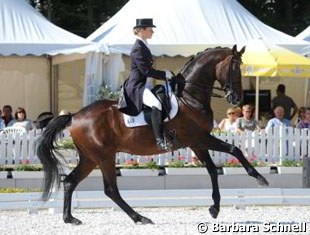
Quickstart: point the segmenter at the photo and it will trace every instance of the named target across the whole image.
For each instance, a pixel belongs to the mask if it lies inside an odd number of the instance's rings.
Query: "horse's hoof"
[[[64,220],[65,223],[70,223],[74,225],[78,225],[82,224],[82,221],[79,220],[73,217],[65,219]]]
[[[257,183],[259,187],[265,187],[269,186],[269,185],[268,181],[262,176],[260,174],[257,178]]]
[[[218,211],[214,206],[211,206],[209,209],[209,213],[211,214],[212,218],[216,219],[219,213],[219,209]]]
[[[145,217],[141,217],[139,221],[135,222],[141,224],[155,224],[152,222],[153,221]]]

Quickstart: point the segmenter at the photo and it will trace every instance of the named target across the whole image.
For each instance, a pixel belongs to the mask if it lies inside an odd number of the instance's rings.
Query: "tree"
[[[33,6],[56,25],[80,36],[86,37],[92,33],[110,18],[128,2],[128,0],[28,0]],[[308,0],[236,0],[241,4],[260,20],[266,24],[274,28],[291,35],[294,36],[306,28],[310,23],[310,4],[308,4]]]
[[[266,24],[272,27],[290,35],[295,36],[307,27],[310,23],[310,18],[309,14],[310,10],[310,5],[308,4],[308,0],[237,0],[241,4],[260,20]]]

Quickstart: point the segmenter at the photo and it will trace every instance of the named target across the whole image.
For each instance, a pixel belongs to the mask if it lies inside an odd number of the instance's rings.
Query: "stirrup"
[[[159,138],[157,139],[156,140],[156,145],[159,150],[161,150],[170,151],[172,148],[172,144],[160,138]]]

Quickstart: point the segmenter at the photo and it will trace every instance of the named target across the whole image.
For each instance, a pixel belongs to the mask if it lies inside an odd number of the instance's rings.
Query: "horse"
[[[62,115],[55,118],[50,121],[39,140],[37,150],[37,155],[43,165],[44,175],[42,199],[48,201],[54,187],[60,186],[60,167],[63,157],[55,154],[58,135],[67,127],[75,145],[79,156],[79,161],[76,167],[63,179],[64,195],[63,222],[78,225],[83,222],[74,217],[71,212],[72,194],[76,187],[95,167],[99,167],[103,175],[104,193],[116,203],[135,223],[149,224],[153,221],[139,214],[122,199],[117,186],[116,167],[116,152],[124,152],[139,155],[150,155],[164,153],[157,149],[150,125],[133,128],[127,128],[124,123],[123,114],[118,110],[117,101],[113,100],[98,100],[74,114]],[[212,197],[214,204],[209,207],[209,214],[216,219],[220,210],[220,195],[218,183],[218,174],[215,165],[210,156],[208,150],[220,151],[231,154],[239,160],[249,175],[255,178],[260,186],[267,186],[268,182],[248,161],[238,147],[220,140],[210,134],[213,127],[213,113],[210,105],[213,89],[217,88],[223,91],[228,102],[233,105],[237,105],[242,101],[241,64],[245,47],[238,51],[236,45],[231,48],[225,48],[219,47],[206,50],[196,54],[191,60],[186,63],[179,73],[184,79],[184,88],[182,97],[178,99],[179,110],[176,116],[165,125],[167,129],[172,129],[176,130],[179,147],[189,147],[206,167],[210,176],[213,188]],[[221,87],[214,87],[217,80]]]

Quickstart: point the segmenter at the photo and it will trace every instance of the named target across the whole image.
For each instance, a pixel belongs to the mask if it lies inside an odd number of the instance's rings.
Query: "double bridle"
[[[206,92],[206,89],[212,89],[211,97],[222,98],[226,98],[232,94],[233,92],[233,85],[236,84],[241,83],[241,81],[233,81],[232,77],[233,75],[233,63],[242,64],[242,61],[236,60],[232,55],[229,66],[228,75],[226,81],[223,85],[221,83],[221,87],[216,87],[213,85],[209,85],[204,83],[191,81],[185,79],[183,80],[180,79],[176,82],[186,84],[190,84],[194,85],[196,89],[202,92]],[[183,91],[187,93],[189,95],[194,99],[201,103],[203,103],[201,101],[185,89]],[[221,95],[213,92],[213,90],[224,91],[226,95]]]

